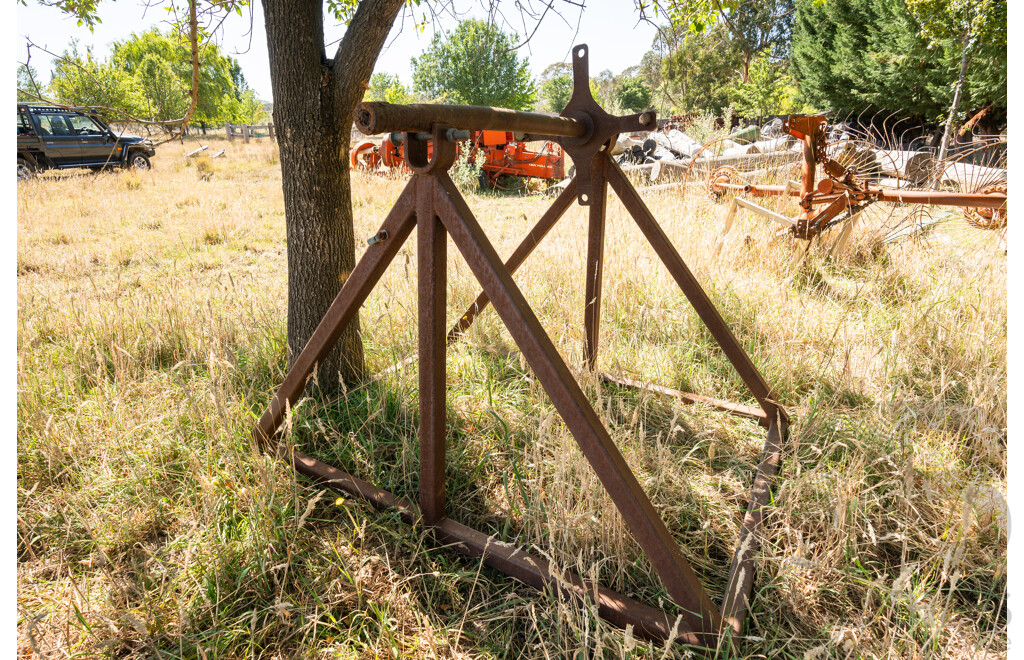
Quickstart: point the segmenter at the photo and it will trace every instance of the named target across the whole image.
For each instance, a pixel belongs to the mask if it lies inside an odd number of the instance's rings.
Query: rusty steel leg
[[[815,188],[816,170],[816,158],[815,154],[816,150],[817,138],[816,133],[812,132],[805,135],[804,139],[800,194],[801,198],[800,206],[806,211],[811,211],[812,207],[806,196],[813,192]]]
[[[748,507],[742,526],[722,607],[722,615],[726,625],[736,634],[742,633],[753,582],[754,556],[760,544],[759,535],[765,508],[769,506],[774,480],[780,469],[782,444],[787,432],[786,422],[781,418],[775,418],[770,424],[759,467],[754,482]]]
[[[476,277],[490,296],[493,305],[618,509],[631,532],[645,552],[671,598],[684,610],[684,629],[698,634],[705,644],[713,644],[721,627],[721,616],[710,600],[690,566],[682,556],[676,543],[646,495],[520,291],[455,186],[446,173],[439,173],[435,197],[435,210]]]
[[[259,446],[267,447],[284,419],[287,408],[301,397],[309,376],[337,342],[341,334],[355,316],[359,308],[410,234],[415,223],[415,199],[416,183],[413,179],[406,187],[382,225],[378,236],[387,235],[386,239],[368,247],[364,254],[345,282],[333,303],[299,355],[253,431],[253,438]]]
[[[589,209],[588,247],[586,265],[585,309],[584,320],[585,327],[584,362],[588,369],[593,370],[596,363],[599,339],[604,255],[607,185],[605,173],[605,164],[609,160],[603,152],[595,156],[591,165],[591,188],[593,197]]]
[[[520,267],[571,205],[576,201],[577,189],[576,179],[571,179],[569,184],[546,211],[509,258],[505,265],[506,269],[512,274]],[[489,303],[489,298],[486,292],[481,292],[475,301],[465,312],[451,329],[448,334],[448,342],[452,343],[462,336],[474,321],[476,317]]]
[[[574,573],[566,571],[556,577],[549,562],[513,546],[501,543],[483,533],[446,518],[434,530],[435,536],[445,543],[451,543],[456,550],[470,556],[483,556],[486,564],[539,589],[546,584],[553,586],[558,593],[585,602],[596,600],[599,615],[621,628],[634,627],[634,633],[643,638],[658,641],[671,640],[676,643],[706,649],[710,647],[709,639],[695,632],[686,630],[682,620],[676,628],[675,621],[662,611],[651,607],[619,594],[601,585],[584,580]]]
[[[785,411],[774,399],[772,392],[763,377],[739,343],[710,299],[690,271],[646,205],[618,167],[609,157],[605,156],[607,180],[656,252],[701,319],[764,411],[768,419],[774,419],[778,414],[787,419]]]
[[[425,525],[435,525],[445,516],[446,384],[446,312],[447,236],[443,225],[436,216],[432,205],[434,178],[416,174],[417,184],[418,293],[419,348],[420,468],[420,505]]]
[[[810,223],[816,214],[810,196],[814,192],[816,175],[816,148],[818,136],[816,129],[804,134],[803,159],[801,175],[800,198],[799,204],[803,211],[797,218],[797,222],[791,230],[796,237],[809,240],[813,238],[813,234],[809,231]],[[806,251],[802,251],[797,260],[801,259]],[[806,247],[810,248],[810,242]]]

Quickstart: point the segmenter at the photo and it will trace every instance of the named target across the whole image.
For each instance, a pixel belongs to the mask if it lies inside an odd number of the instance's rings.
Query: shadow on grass
[[[290,441],[306,453],[402,497],[418,500],[418,414],[414,389],[386,380],[370,383],[331,404],[317,407],[312,400],[293,410]],[[507,543],[522,545],[524,537],[543,538],[536,527],[546,525],[548,511],[536,511],[525,468],[531,443],[537,442],[536,425],[508,421],[491,407],[477,412],[456,411],[449,404],[447,444],[447,492],[451,517]],[[747,421],[745,434],[755,436],[751,450],[713,452],[706,441],[710,434],[690,426],[678,403],[643,394],[629,388],[606,388],[608,419],[614,437],[622,437],[636,428],[644,430],[631,441],[652,445],[661,441],[674,462],[699,466],[698,471],[713,474],[729,474],[743,484],[742,493],[729,499],[726,505],[738,530],[765,430]],[[711,594],[717,599],[724,588],[733,551],[732,540],[707,533],[707,520],[720,514],[722,505],[687,488],[684,482],[673,486],[685,490],[685,506],[674,507],[667,524],[676,536],[705,539],[699,571]],[[477,356],[487,370],[486,395],[477,392],[476,401],[499,401],[511,390],[513,400],[522,396],[527,379],[514,356],[483,354]],[[671,614],[672,606],[659,581],[650,584],[650,570],[645,559],[626,583],[643,586],[633,596],[647,603],[661,603]],[[428,554],[458,573],[477,563],[446,552]],[[634,467],[640,477],[659,468],[643,449],[644,463]],[[394,537],[408,541],[420,532],[400,524]],[[728,446],[734,444],[726,430],[714,429],[709,436]],[[615,568],[599,570],[598,579],[607,584]],[[507,580],[497,572],[484,568],[488,580]],[[504,493],[504,509],[494,503],[494,492]],[[533,534],[524,534],[524,518],[534,527]],[[628,419],[627,411],[639,410],[637,419]],[[472,386],[459,382],[462,391]],[[722,415],[714,412],[692,414]],[[714,566],[710,572],[700,567]]]

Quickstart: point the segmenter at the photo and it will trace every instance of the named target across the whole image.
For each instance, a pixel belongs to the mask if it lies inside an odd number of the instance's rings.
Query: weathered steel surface
[[[596,156],[591,165],[591,188],[593,196],[589,210],[588,248],[587,252],[584,311],[585,342],[584,347],[584,362],[588,369],[593,370],[596,363],[600,330],[600,321],[604,259],[606,198],[607,186],[605,175],[605,164],[610,161],[608,156]]]
[[[483,106],[448,105],[444,104],[420,104],[400,105],[383,102],[362,102],[355,109],[355,121],[358,129],[366,135],[396,132],[416,133],[432,131],[436,124],[443,124],[456,129],[469,130],[496,130],[531,133],[556,137],[581,137],[587,133],[587,124],[576,119]]]
[[[869,194],[879,201],[899,203],[913,203],[955,206],[967,208],[989,208],[999,210],[1006,210],[1007,195],[1005,191],[980,194],[951,193],[931,191],[907,191],[895,189],[883,189],[876,191],[868,191]]]
[[[572,159],[576,167],[576,178],[578,182],[578,203],[584,206],[590,205],[595,193],[592,188],[591,167],[595,156],[611,144],[619,133],[639,131],[652,131],[657,129],[657,117],[652,111],[617,118],[604,111],[593,98],[589,85],[589,50],[587,45],[583,44],[572,48],[574,83],[572,96],[561,114],[564,118],[573,118],[586,124],[589,130],[584,134],[573,139],[560,139],[559,142]]]
[[[684,610],[687,629],[710,637],[720,629],[720,615],[704,591],[692,569],[679,552],[678,547],[570,372],[455,187],[446,174],[438,174],[435,192],[435,207],[447,230],[476,277],[490,297],[491,302],[582,450],[674,601]]]
[[[547,560],[448,519],[444,519],[433,529],[438,540],[466,556],[483,557],[485,564],[538,589],[550,587],[564,597],[570,597],[585,603],[593,603],[595,594],[600,616],[621,627],[633,626],[635,633],[646,639],[657,641],[671,640],[681,644],[701,646],[701,638],[663,612],[589,581],[570,571],[554,572]],[[378,509],[396,509],[407,524],[414,524],[421,519],[421,512],[416,504],[297,451],[282,458],[291,462],[296,471],[327,487],[366,500]]]
[[[780,469],[782,445],[787,433],[787,424],[781,417],[771,421],[748,507],[742,526],[721,613],[725,622],[736,634],[742,633],[744,620],[749,604],[749,598],[752,590],[755,553],[760,544],[758,536],[763,523],[764,511],[769,505],[774,482]]]
[[[655,384],[635,380],[601,372],[600,377],[603,381],[616,385],[653,392],[667,397],[679,399],[687,403],[698,405],[704,405],[720,411],[729,413],[735,416],[751,419],[767,426],[767,415],[763,410],[748,406],[714,398],[673,389]]]
[[[417,197],[419,360],[420,505],[426,525],[434,525],[445,517],[446,397],[446,328],[447,234],[433,207],[432,178],[417,177]]]
[[[708,637],[687,629],[684,620],[675,621],[663,612],[617,593],[603,586],[581,579],[577,574],[566,571],[555,576],[548,561],[517,548],[501,543],[486,535],[447,518],[435,528],[434,533],[443,542],[453,544],[454,549],[470,556],[483,556],[486,564],[539,589],[546,585],[552,586],[563,596],[572,597],[583,602],[592,602],[596,594],[599,615],[621,628],[632,626],[636,634],[646,639],[657,641],[669,640],[701,649],[710,647]]]

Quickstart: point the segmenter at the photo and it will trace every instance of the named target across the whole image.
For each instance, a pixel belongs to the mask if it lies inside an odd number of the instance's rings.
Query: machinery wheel
[[[527,186],[526,178],[513,175],[498,175],[492,183],[494,188],[499,190],[511,192],[525,190]],[[504,183],[501,181],[504,176]]]
[[[128,167],[132,169],[145,170],[151,169],[151,164],[149,158],[143,153],[137,151],[130,154],[128,158]]]
[[[1008,193],[1007,179],[1006,142],[1000,139],[987,141],[959,154],[949,162],[943,173],[944,182],[953,190],[960,190],[975,194]],[[963,208],[963,215],[968,224],[978,229],[1001,230],[1007,226],[1006,211],[993,208]]]
[[[378,147],[375,142],[367,140],[357,144],[350,150],[350,165],[352,169],[363,169],[374,170],[379,164],[381,159]]]
[[[28,160],[21,158],[17,158],[17,181],[26,180],[33,177],[35,173],[35,169]]]
[[[490,190],[492,187],[492,183],[489,177],[487,172],[485,170],[481,170],[478,178],[479,186],[479,190]]]
[[[712,172],[707,181],[707,189],[708,193],[712,198],[719,199],[724,195],[724,191],[716,189],[716,184],[722,184],[739,183],[741,178],[737,169],[731,166],[722,166]]]
[[[979,229],[998,230],[1006,227],[1006,210],[991,208],[964,208],[964,218],[969,224]],[[1007,182],[1002,182],[988,185],[972,192],[979,194],[1002,193],[1007,194]]]
[[[781,146],[771,153],[761,153],[753,143],[743,143],[727,138],[720,138],[708,142],[695,152],[689,161],[675,161],[679,165],[686,165],[683,176],[682,195],[685,197],[693,186],[698,186],[708,192],[710,183],[723,172],[728,171],[730,183],[738,183],[741,178],[743,182],[758,185],[784,185],[799,169],[799,154]]]

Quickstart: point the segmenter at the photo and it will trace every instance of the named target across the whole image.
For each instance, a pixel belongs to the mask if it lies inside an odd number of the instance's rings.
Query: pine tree
[[[890,109],[931,122],[943,121],[949,112],[963,52],[953,44],[924,38],[921,25],[912,16],[903,0],[830,0],[825,3],[799,2],[795,16],[791,49],[791,71],[799,86],[802,97],[812,105],[845,113],[874,109]],[[1006,108],[1006,49],[989,43],[980,45],[968,69],[962,107],[979,108],[989,104],[999,108]]]

